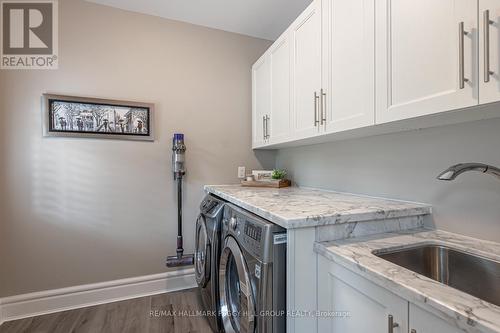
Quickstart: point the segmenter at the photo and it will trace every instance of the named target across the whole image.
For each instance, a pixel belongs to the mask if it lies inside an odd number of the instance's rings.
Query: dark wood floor
[[[59,333],[78,332],[98,333],[103,332],[110,333],[119,332],[140,333],[157,332],[180,333],[207,333],[212,332],[210,328],[206,317],[204,317],[197,289],[191,289],[182,291],[134,299],[51,314],[7,322],[0,326],[0,333],[35,332]]]

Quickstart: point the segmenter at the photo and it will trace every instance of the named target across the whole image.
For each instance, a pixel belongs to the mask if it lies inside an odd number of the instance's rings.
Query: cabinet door
[[[375,23],[374,19],[375,7],[375,0],[323,0],[323,81],[324,95],[322,96],[323,114],[321,125],[326,125],[326,132],[335,132],[372,125],[375,121],[375,60],[374,33]]]
[[[318,115],[319,97],[321,87],[321,0],[314,0],[311,4],[297,19],[291,26],[291,37],[293,42],[292,69],[293,95],[293,126],[294,138],[310,137],[318,133],[319,127]],[[315,93],[318,97],[315,99]]]
[[[318,332],[344,333],[349,332],[362,332],[385,333],[389,332],[389,316],[392,316],[394,323],[399,325],[393,328],[393,333],[408,333],[408,302],[335,263],[330,262],[326,258],[318,256],[318,310],[320,314],[318,321]],[[348,312],[348,316],[338,316],[344,312]]]
[[[447,322],[436,316],[428,312],[423,310],[416,306],[410,303],[409,310],[409,325],[411,333],[433,333],[437,332],[442,333],[458,333],[463,331],[458,328],[453,326]]]
[[[285,33],[282,37],[278,39],[269,51],[269,57],[271,76],[271,108],[269,122],[269,139],[270,143],[276,143],[284,141],[290,136],[291,116],[291,77],[290,73],[291,61],[291,52],[289,34]]]
[[[256,148],[265,144],[266,138],[264,137],[266,129],[265,130],[266,123],[264,120],[265,116],[270,114],[270,68],[269,63],[267,60],[267,54],[265,54],[253,65],[252,70],[252,136],[253,148]]]
[[[495,102],[500,100],[500,55],[499,51],[500,45],[500,0],[479,0],[479,62],[480,60],[479,100],[481,104],[486,103]]]
[[[478,4],[476,0],[396,0],[376,0],[376,122],[381,123],[472,106],[478,104],[477,19],[477,8]],[[464,34],[459,33],[462,22]]]

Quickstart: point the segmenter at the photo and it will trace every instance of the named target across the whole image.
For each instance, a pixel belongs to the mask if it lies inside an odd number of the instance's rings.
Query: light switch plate
[[[246,168],[244,166],[240,166],[239,168],[238,166],[238,178],[243,179],[246,177]]]

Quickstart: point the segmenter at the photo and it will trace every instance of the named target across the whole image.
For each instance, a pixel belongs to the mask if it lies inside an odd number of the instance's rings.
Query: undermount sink
[[[500,306],[500,262],[479,256],[466,253],[449,247],[438,245],[424,245],[420,246],[395,250],[381,250],[374,253],[376,256],[415,272],[464,292],[495,305]]]

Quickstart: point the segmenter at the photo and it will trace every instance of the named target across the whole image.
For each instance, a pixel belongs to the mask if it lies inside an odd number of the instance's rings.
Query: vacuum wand
[[[177,255],[178,257],[182,257],[183,253],[183,247],[182,226],[182,178],[178,178],[177,181],[177,191],[178,209],[177,207],[178,213],[178,224],[177,229],[178,227],[177,246]]]
[[[178,208],[177,206],[178,227],[177,244],[176,255],[167,257],[166,266],[171,267],[188,266],[194,264],[194,255],[192,254],[184,255],[182,231],[182,180],[185,174],[185,155],[186,147],[184,143],[184,134],[174,134],[172,152],[173,150],[172,159],[172,166],[175,180],[177,181],[177,194]]]

